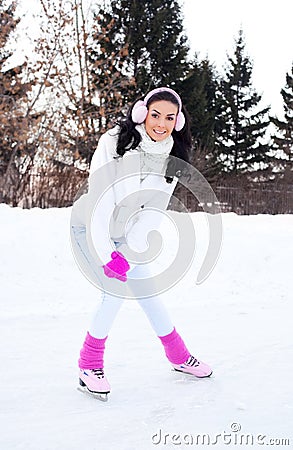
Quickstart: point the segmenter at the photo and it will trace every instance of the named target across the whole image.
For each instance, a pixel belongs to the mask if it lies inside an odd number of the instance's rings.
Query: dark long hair
[[[119,118],[116,123],[119,127],[117,147],[116,149],[118,156],[123,156],[126,151],[137,148],[137,147],[141,141],[141,135],[135,128],[137,124],[133,122],[132,117],[131,117],[133,108],[136,102],[134,102],[129,109],[126,117]],[[182,104],[182,111],[185,117],[185,124],[182,130],[177,131],[173,128],[172,135],[174,142],[170,155],[178,158],[189,163],[192,144],[192,138],[190,128],[190,120],[189,115],[185,107]],[[150,105],[154,102],[163,100],[168,101],[174,104],[179,108],[179,103],[175,96],[171,93],[167,91],[163,91],[154,94],[148,101],[146,106],[149,110]],[[166,171],[166,180],[169,182],[173,181],[171,177],[175,175],[172,165],[168,163]]]

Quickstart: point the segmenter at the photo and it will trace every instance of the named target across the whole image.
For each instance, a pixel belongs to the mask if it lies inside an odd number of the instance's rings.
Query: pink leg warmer
[[[160,339],[164,347],[166,355],[169,361],[174,364],[180,364],[184,362],[189,358],[190,354],[185,345],[181,337],[177,332],[175,327],[172,332],[165,336],[159,336],[159,340]]]
[[[99,339],[92,337],[88,332],[86,338],[84,342],[83,347],[80,352],[80,358],[78,361],[79,368],[86,369],[96,369],[104,367],[104,363],[103,358],[105,346],[105,342],[107,338]]]

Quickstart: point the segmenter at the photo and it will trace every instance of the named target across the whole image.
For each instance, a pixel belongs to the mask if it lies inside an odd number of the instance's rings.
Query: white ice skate
[[[188,360],[181,364],[173,364],[173,367],[175,371],[186,373],[194,376],[200,378],[210,377],[212,374],[212,369],[205,363],[195,358],[194,356],[190,355],[189,359]]]
[[[80,369],[79,376],[79,385],[78,390],[82,392],[86,393],[102,401],[106,402],[108,399],[108,395],[110,392],[110,385],[107,379],[104,374],[104,369]]]

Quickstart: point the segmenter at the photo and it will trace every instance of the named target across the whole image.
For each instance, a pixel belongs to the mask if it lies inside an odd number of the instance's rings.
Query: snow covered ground
[[[98,292],[83,276],[74,262],[69,241],[69,224],[71,209],[27,210],[0,205],[1,352],[1,418],[0,448],[4,450],[80,450],[149,450],[157,448],[258,448],[262,446],[293,448],[293,400],[292,377],[293,368],[292,293],[293,216],[249,216],[223,215],[224,240],[220,258],[210,277],[200,286],[189,280],[165,294],[165,299],[177,328],[194,354],[213,365],[214,373],[210,379],[198,379],[171,371],[160,344],[139,306],[133,300],[125,302],[110,334],[105,357],[106,369],[112,388],[108,403],[103,403],[77,392],[77,359],[87,326],[99,296]],[[195,220],[200,248],[205,219],[203,213],[196,213],[191,216]]]

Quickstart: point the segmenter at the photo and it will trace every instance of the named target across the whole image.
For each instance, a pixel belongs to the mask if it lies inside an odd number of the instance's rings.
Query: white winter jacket
[[[117,155],[116,150],[119,128],[116,127],[102,135],[91,162],[88,192],[80,197],[74,204],[71,222],[73,226],[85,226],[88,246],[100,265],[106,264],[111,258],[111,254],[115,249],[115,241],[125,243],[135,252],[144,252],[148,246],[147,236],[150,231],[158,229],[163,216],[162,211],[166,210],[171,196],[176,186],[178,178],[174,177],[172,183],[167,183],[165,177],[165,171],[167,160],[173,145],[173,140],[171,136],[160,142],[154,142],[147,134],[143,125],[137,125],[137,129],[143,138],[140,144],[135,150],[127,150],[122,158]]]

